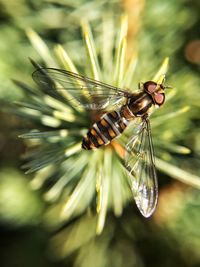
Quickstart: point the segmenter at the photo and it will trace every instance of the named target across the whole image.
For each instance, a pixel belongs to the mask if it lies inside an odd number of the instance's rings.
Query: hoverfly
[[[56,90],[54,91],[65,90],[71,97],[71,99],[77,102],[86,109],[93,110],[98,110],[105,114],[100,119],[94,123],[82,140],[82,149],[89,150],[107,145],[115,138],[121,135],[125,129],[129,124],[133,124],[136,129],[125,147],[125,166],[128,172],[129,180],[130,184],[137,206],[144,217],[150,217],[155,209],[158,197],[158,188],[154,157],[153,145],[152,140],[150,126],[149,116],[153,108],[162,106],[165,101],[165,90],[168,86],[164,86],[164,79],[159,83],[152,81],[148,81],[144,83],[139,83],[139,92],[133,92],[116,87],[69,71],[52,68],[38,68],[33,73],[33,80],[41,86],[47,88],[47,90]],[[113,111],[105,112],[108,107],[113,107]],[[139,120],[139,124],[135,123]]]

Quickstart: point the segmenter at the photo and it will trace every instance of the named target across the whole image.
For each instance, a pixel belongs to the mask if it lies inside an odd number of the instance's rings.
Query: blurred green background
[[[159,173],[160,192],[158,209],[150,220],[146,220],[137,212],[132,203],[127,204],[121,217],[117,218],[110,211],[103,233],[97,237],[90,237],[87,231],[95,227],[95,218],[90,213],[63,225],[61,229],[49,227],[57,219],[47,215],[52,206],[44,201],[42,190],[32,190],[30,184],[31,175],[25,175],[20,168],[22,161],[20,157],[26,149],[24,143],[16,137],[26,129],[30,129],[35,127],[34,123],[22,119],[6,112],[0,111],[0,266],[16,267],[47,266],[131,266],[191,266],[200,267],[200,194],[198,189],[190,187],[170,178],[165,174]],[[127,13],[129,22],[128,39],[128,51],[129,55],[136,53],[139,61],[137,70],[143,81],[147,74],[152,75],[166,56],[170,56],[170,66],[167,83],[173,85],[177,91],[174,109],[189,106],[189,111],[180,117],[176,117],[167,127],[175,128],[175,135],[172,139],[181,146],[189,148],[191,153],[178,154],[172,151],[173,159],[168,154],[164,155],[166,161],[174,160],[173,164],[198,177],[200,173],[199,163],[200,147],[199,117],[200,113],[199,73],[200,55],[200,2],[185,0],[170,1],[154,0],[150,1],[136,0],[117,0],[105,1],[95,0],[91,1],[85,0],[74,1],[70,0],[39,0],[35,1],[21,0],[0,0],[0,98],[3,105],[7,103],[22,99],[23,93],[11,82],[12,77],[32,85],[31,74],[33,69],[27,58],[31,57],[40,62],[42,61],[25,34],[30,27],[37,32],[51,49],[58,43],[63,45],[79,67],[83,68],[79,55],[83,52],[82,37],[80,26],[80,21],[84,18],[89,21],[95,34],[98,35],[102,19],[111,16],[117,21],[122,13]],[[141,76],[144,68],[145,75]]]

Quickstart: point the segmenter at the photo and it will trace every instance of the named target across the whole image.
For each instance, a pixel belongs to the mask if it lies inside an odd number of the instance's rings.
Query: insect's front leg
[[[143,82],[139,82],[138,85],[138,89],[143,90],[144,88],[144,83]]]

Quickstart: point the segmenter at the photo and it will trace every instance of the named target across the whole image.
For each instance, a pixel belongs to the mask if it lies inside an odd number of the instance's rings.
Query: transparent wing
[[[142,123],[138,126],[135,133],[131,139],[126,146],[125,165],[129,175],[130,184],[134,197],[137,206],[144,217],[148,217],[151,216],[155,209],[157,203],[158,193],[157,177],[156,173],[154,157],[153,147],[150,128],[150,123],[148,119],[143,119]]]
[[[74,101],[85,108],[90,109],[105,109],[109,105],[115,105],[125,97],[130,97],[131,93],[116,87],[103,83],[69,71],[51,68],[40,68],[33,72],[33,80],[38,84],[44,88],[58,92],[63,92],[63,89],[67,94],[69,101]]]

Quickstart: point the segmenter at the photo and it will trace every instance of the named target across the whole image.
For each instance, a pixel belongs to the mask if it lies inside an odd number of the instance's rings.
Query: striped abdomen
[[[134,95],[130,98],[128,100],[127,104],[122,106],[118,111],[114,111],[107,113],[97,122],[93,124],[92,128],[88,131],[87,135],[83,139],[82,148],[89,150],[91,149],[101,147],[99,146],[110,144],[111,140],[115,138],[121,134],[129,123],[130,121],[135,119],[135,117],[141,117],[149,113],[150,113],[153,102],[152,98],[146,92],[142,92]]]
[[[107,113],[102,116],[102,117],[99,121],[93,124],[92,128],[88,131],[87,135],[83,138],[82,147],[83,148],[89,150],[95,148],[97,148],[101,146],[106,145],[112,141],[115,138],[121,134],[129,123],[129,121],[124,117],[122,117],[119,111],[114,111]]]

